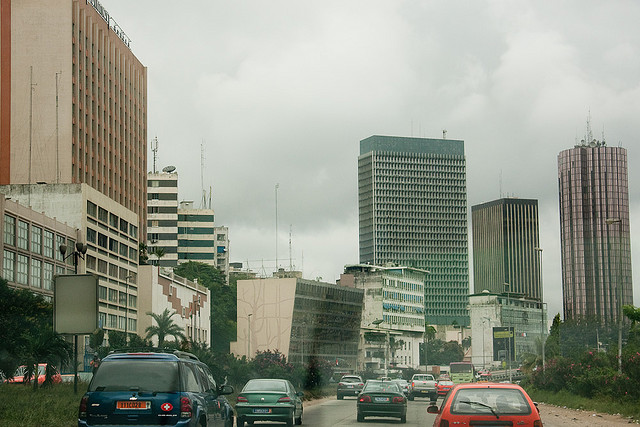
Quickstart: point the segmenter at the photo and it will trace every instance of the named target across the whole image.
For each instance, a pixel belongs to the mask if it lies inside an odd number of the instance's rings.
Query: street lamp
[[[251,352],[251,319],[252,313],[250,313],[247,315],[248,323],[248,331],[247,350],[247,360],[251,359],[250,358]]]
[[[511,363],[512,355],[511,342],[512,332],[510,322],[507,326],[508,330],[508,362],[509,382],[512,383],[512,376]],[[506,289],[509,288],[511,291],[511,285],[505,282],[503,284],[507,300],[507,305],[510,305],[510,301],[509,294]],[[505,311],[503,306],[502,314],[504,320],[505,316]]]
[[[543,301],[543,266],[542,262],[543,258],[543,249],[539,247],[534,247],[534,250],[539,254],[540,260],[540,282],[541,320],[541,341],[542,363],[542,368],[544,372],[546,366],[545,357],[545,346],[546,342],[545,337],[546,324],[546,319],[544,307],[545,303]]]
[[[609,218],[605,220],[607,225],[618,224],[619,234],[618,238],[619,254],[619,264],[618,281],[616,293],[617,299],[617,312],[616,314],[618,326],[618,373],[622,374],[622,294],[622,224],[622,220],[619,218]]]

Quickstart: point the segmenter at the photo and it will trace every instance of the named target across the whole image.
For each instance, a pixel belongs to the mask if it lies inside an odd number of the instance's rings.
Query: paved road
[[[426,410],[429,403],[429,399],[422,399],[418,398],[413,401],[408,401],[407,424],[401,424],[399,419],[387,418],[367,418],[363,424],[356,421],[356,397],[345,397],[344,401],[331,399],[315,405],[306,407],[304,411],[303,427],[353,426],[366,427],[367,425],[382,426],[390,425],[405,426],[431,426],[436,415],[427,414]]]

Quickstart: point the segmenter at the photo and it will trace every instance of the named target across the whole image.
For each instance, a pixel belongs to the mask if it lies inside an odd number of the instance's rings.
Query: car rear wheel
[[[243,418],[238,417],[237,420],[237,427],[245,427],[245,422]]]
[[[400,417],[400,422],[402,423],[406,423],[406,415]]]
[[[286,422],[287,427],[293,427],[293,426],[295,423],[295,408],[292,412],[290,417]]]
[[[357,416],[357,422],[364,422],[365,418],[362,414],[358,413]]]
[[[414,398],[413,394],[409,394],[408,399],[409,401],[413,401],[414,399]]]
[[[339,394],[338,393],[337,398],[338,400],[342,400],[344,396]]]
[[[301,408],[300,416],[295,419],[295,424],[298,425],[302,425],[303,411]]]

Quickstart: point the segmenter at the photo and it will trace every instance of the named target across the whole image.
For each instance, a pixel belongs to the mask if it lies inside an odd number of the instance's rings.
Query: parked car
[[[445,398],[440,408],[434,405],[428,407],[426,412],[437,414],[433,427],[439,427],[457,425],[491,425],[495,424],[537,427],[542,427],[541,419],[536,405],[520,385],[512,384],[482,383],[465,383],[454,386]]]
[[[357,400],[357,421],[362,422],[368,417],[372,416],[379,417],[388,417],[399,418],[401,423],[406,423],[407,399],[395,381],[368,380]]]
[[[233,388],[227,384],[218,386],[208,367],[192,354],[179,351],[171,353],[156,352],[136,353],[113,353],[105,357],[96,371],[85,394],[81,399],[78,416],[78,426],[136,424],[140,425],[209,426],[232,427],[234,415],[233,408],[224,396],[233,393]]]
[[[302,424],[303,411],[302,392],[297,392],[294,387],[288,380],[280,379],[254,379],[247,382],[237,397],[236,409],[237,413],[237,427],[244,427],[245,423],[252,424],[256,421],[272,421],[285,422],[289,427]]]
[[[360,376],[350,375],[344,375],[340,380],[337,386],[337,399],[340,400],[344,398],[344,396],[357,396],[362,390],[364,386],[364,382]]]
[[[436,384],[436,387],[438,396],[445,396],[451,389],[454,385],[453,381],[449,380],[438,380]]]
[[[5,382],[11,384],[24,384],[25,382],[25,375],[27,371],[27,366],[22,364],[16,371],[13,377],[6,380]],[[47,363],[42,363],[38,365],[37,381],[40,386],[45,382]],[[62,382],[62,378],[58,371],[54,367],[54,372],[52,376],[52,382],[56,384]],[[26,383],[30,383],[32,379],[28,379]]]

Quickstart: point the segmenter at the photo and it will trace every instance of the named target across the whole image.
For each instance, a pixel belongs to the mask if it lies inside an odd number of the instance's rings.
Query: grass
[[[30,385],[6,384],[0,384],[0,426],[49,426],[54,427],[63,426],[67,427],[77,425],[77,413],[80,400],[88,384],[78,383],[78,394],[73,393],[73,384],[65,383],[55,385],[49,388],[39,388],[35,393]]]
[[[11,426],[30,426],[65,427],[77,425],[77,413],[80,400],[87,388],[87,383],[78,383],[78,393],[74,395],[72,383],[55,384],[49,388],[40,388],[34,392],[32,386],[0,384],[0,427]],[[328,385],[312,392],[306,391],[304,400],[312,400],[326,396],[335,395],[335,385]],[[227,397],[234,407],[235,405],[235,398],[240,390]]]
[[[534,401],[555,405],[556,406],[612,414],[618,414],[636,421],[640,420],[640,407],[636,401],[625,401],[605,396],[601,396],[591,399],[575,395],[567,391],[553,392],[527,388],[527,392]]]

